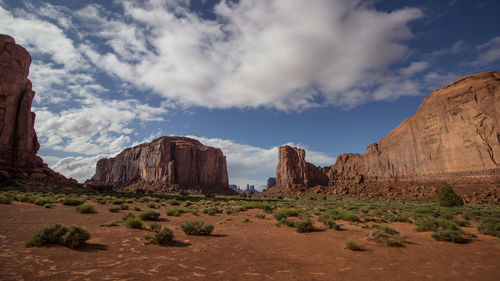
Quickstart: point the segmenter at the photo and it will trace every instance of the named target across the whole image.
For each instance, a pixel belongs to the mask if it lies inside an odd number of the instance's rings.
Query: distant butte
[[[408,183],[443,182],[454,185],[465,185],[490,184],[497,185],[494,192],[497,193],[500,182],[500,72],[488,72],[461,78],[455,82],[433,92],[426,98],[414,116],[407,119],[380,141],[368,146],[365,154],[357,154],[347,153],[339,155],[335,164],[329,167],[317,167],[305,161],[305,150],[284,146],[279,148],[279,161],[276,172],[277,185],[286,191],[295,192],[317,186],[335,186],[349,193],[347,186],[362,185],[369,189],[370,183],[385,183],[404,182]],[[357,188],[353,187],[351,192],[358,193]],[[375,185],[378,189],[383,189],[380,184]]]
[[[229,188],[226,161],[225,157],[220,149],[203,145],[197,140],[184,137],[161,137],[149,143],[138,145],[124,150],[114,158],[102,159],[97,162],[96,173],[86,184],[96,185],[107,185],[135,190],[141,189],[157,192],[167,192],[184,190],[196,192],[207,193],[236,194],[233,190]]]

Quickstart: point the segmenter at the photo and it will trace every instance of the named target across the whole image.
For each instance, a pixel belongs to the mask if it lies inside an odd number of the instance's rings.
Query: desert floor
[[[15,202],[7,205],[0,205],[0,279],[5,280],[500,280],[500,239],[480,234],[474,226],[462,228],[467,231],[476,234],[478,238],[467,244],[458,244],[434,241],[428,232],[415,232],[410,223],[394,223],[388,224],[407,237],[403,247],[397,248],[385,246],[366,239],[367,230],[340,220],[343,230],[335,231],[316,223],[316,231],[308,233],[297,233],[294,228],[276,226],[276,220],[268,213],[265,219],[256,219],[255,214],[264,212],[257,208],[232,215],[220,214],[212,216],[201,213],[197,216],[187,213],[177,217],[166,217],[166,207],[159,208],[161,215],[159,223],[168,227],[174,231],[174,242],[167,246],[143,245],[144,236],[151,233],[146,230],[130,229],[123,226],[101,227],[103,223],[120,219],[126,212],[139,213],[130,210],[112,213],[107,210],[111,205],[92,204],[99,210],[97,214],[79,214],[70,206],[56,205],[49,209],[26,203]],[[90,231],[91,237],[87,245],[77,250],[56,246],[36,248],[24,248],[24,242],[43,226],[57,223],[82,226]],[[193,218],[213,223],[216,227],[211,236],[188,236],[179,228],[182,223]],[[365,251],[354,252],[345,248],[346,238],[354,238]],[[133,203],[130,207],[138,206],[143,210],[147,209],[144,203]],[[245,218],[250,218],[250,223],[241,222]]]

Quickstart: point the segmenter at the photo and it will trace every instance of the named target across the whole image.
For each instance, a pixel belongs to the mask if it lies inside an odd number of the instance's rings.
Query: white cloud
[[[110,155],[99,155],[91,157],[66,157],[61,159],[54,164],[48,164],[51,168],[69,178],[73,178],[82,184],[86,180],[92,177],[95,173],[96,168],[96,164],[99,159],[106,158],[110,157]],[[50,156],[43,156],[43,160],[50,158]]]
[[[474,64],[479,65],[486,65],[491,64],[499,60],[500,60],[500,35],[499,37],[495,37],[486,43],[478,47],[480,53],[477,59],[474,63]]]
[[[402,69],[401,72],[402,74],[406,76],[410,76],[423,71],[429,67],[429,65],[428,63],[424,61],[419,61],[421,62],[412,62],[409,66]]]
[[[187,8],[187,1],[147,1],[143,2],[121,1],[126,16],[110,16],[109,12],[96,5],[92,5],[75,13],[93,28],[89,33],[102,39],[113,52],[101,53],[94,47],[87,46],[82,49],[95,65],[138,87],[151,89],[169,100],[185,106],[203,106],[213,108],[246,107],[273,107],[283,110],[300,110],[320,105],[318,98],[327,104],[354,106],[372,98],[372,92],[365,89],[378,87],[382,81],[370,73],[386,70],[389,65],[403,58],[407,49],[403,42],[412,36],[407,26],[409,22],[422,16],[421,10],[408,8],[389,13],[377,11],[372,6],[360,1],[337,0],[293,1],[259,1],[253,0],[230,4],[223,0],[215,6],[216,21],[202,19]],[[352,98],[349,93],[359,93]]]

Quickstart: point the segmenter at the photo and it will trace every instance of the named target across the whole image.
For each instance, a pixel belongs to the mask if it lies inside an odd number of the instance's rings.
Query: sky
[[[10,35],[30,52],[32,59],[29,77],[36,95],[31,109],[36,113],[35,127],[41,146],[38,154],[55,170],[82,183],[94,174],[97,159],[116,155],[125,148],[168,135],[190,136],[207,145],[221,148],[226,157],[230,184],[262,186],[275,172],[279,147],[286,144],[306,148],[306,160],[317,165],[328,166],[334,164],[338,153],[363,153],[368,145],[381,139],[405,119],[413,115],[425,97],[434,90],[452,82],[462,76],[489,71],[500,71],[500,1],[432,0],[367,0],[240,0],[174,0],[114,1],[62,0],[40,1],[0,0],[0,33]]]

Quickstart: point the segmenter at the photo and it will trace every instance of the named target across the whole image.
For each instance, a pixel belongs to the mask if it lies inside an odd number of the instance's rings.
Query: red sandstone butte
[[[124,187],[140,182],[147,186],[150,183],[156,183],[156,186],[177,186],[181,189],[190,189],[205,192],[212,192],[233,194],[228,185],[228,177],[225,157],[220,149],[203,145],[197,140],[184,137],[161,137],[149,143],[139,145],[126,149],[113,158],[99,160],[96,169],[96,173],[87,183],[97,185],[110,185],[116,187]]]
[[[278,185],[291,190],[301,187],[312,187],[318,185],[359,184],[365,182],[444,182],[451,184],[500,184],[500,72],[489,72],[464,77],[449,85],[434,91],[424,100],[415,115],[405,120],[385,137],[377,143],[369,145],[365,154],[355,154],[347,153],[339,155],[335,164],[329,167],[317,167],[305,161],[305,152],[301,149],[284,146],[279,148],[279,161],[276,172]]]

